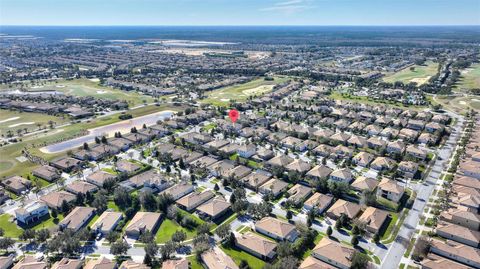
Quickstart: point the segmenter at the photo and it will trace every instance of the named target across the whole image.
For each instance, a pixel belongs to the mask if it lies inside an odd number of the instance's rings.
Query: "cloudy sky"
[[[480,0],[0,0],[0,25],[480,25]]]

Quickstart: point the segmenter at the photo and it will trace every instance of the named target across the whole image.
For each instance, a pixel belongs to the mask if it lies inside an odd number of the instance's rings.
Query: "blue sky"
[[[0,25],[480,25],[480,0],[0,0]]]

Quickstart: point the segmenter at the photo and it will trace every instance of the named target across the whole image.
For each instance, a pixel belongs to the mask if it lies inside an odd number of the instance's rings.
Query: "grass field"
[[[248,97],[253,96],[260,96],[271,91],[274,86],[281,83],[285,82],[289,79],[285,77],[277,77],[272,81],[268,81],[260,78],[241,84],[226,87],[211,91],[207,93],[207,97],[200,102],[220,106],[225,106],[229,104],[229,102],[234,100],[240,102],[246,101]]]
[[[467,89],[480,88],[480,63],[477,63],[466,69],[461,72],[461,77],[455,88],[460,90],[465,89]]]
[[[416,82],[419,86],[427,82],[429,78],[437,73],[438,63],[430,62],[426,62],[425,65],[414,65],[414,71],[410,70],[410,67],[406,68],[394,73],[386,75],[383,79],[386,82],[393,83],[397,81],[400,81],[404,83]]]
[[[118,114],[109,116],[93,119],[88,122],[84,122],[71,125],[64,127],[59,130],[53,130],[47,133],[41,133],[26,137],[24,137],[22,142],[7,145],[0,148],[0,164],[4,167],[8,167],[10,169],[0,170],[0,178],[12,175],[25,175],[31,172],[36,166],[28,161],[20,162],[15,158],[21,156],[21,152],[26,146],[34,154],[43,157],[48,161],[67,154],[65,152],[61,152],[52,154],[47,154],[40,151],[39,148],[45,145],[54,143],[63,139],[72,138],[81,131],[118,122]],[[154,106],[156,105],[143,106],[139,108],[128,111],[133,117],[137,117],[161,111],[168,110],[178,111],[184,108],[164,104],[166,105]]]
[[[5,136],[10,130],[14,136],[18,136],[17,130],[20,130],[22,135],[25,133],[25,128],[29,132],[37,131],[39,128],[44,129],[49,129],[49,122],[52,121],[56,125],[60,125],[66,122],[68,122],[68,118],[64,118],[40,113],[33,113],[27,112],[15,111],[0,109],[0,135]]]
[[[442,96],[438,95],[433,97],[428,96],[432,103],[436,103],[442,105],[446,109],[460,114],[464,114],[468,109],[472,109],[480,111],[480,97],[473,96],[452,96],[454,95],[446,96]]]
[[[402,103],[393,101],[386,101],[369,99],[368,97],[364,96],[355,96],[351,94],[347,94],[343,95],[338,91],[334,91],[328,96],[331,98],[337,100],[343,100],[358,103],[370,105],[378,105],[380,104],[393,107],[402,108],[402,109],[406,108],[414,110],[419,109],[423,109],[426,107],[422,106],[416,106],[414,105],[406,106]]]
[[[8,214],[3,214],[1,215],[0,216],[0,226],[4,231],[4,236],[8,237],[17,238],[22,234],[23,230],[20,228],[14,223],[10,222],[10,219],[14,217]]]
[[[164,243],[170,240],[173,234],[177,231],[181,231],[185,232],[187,236],[187,240],[192,238],[196,235],[196,231],[194,230],[189,230],[185,228],[182,227],[173,221],[169,219],[165,219],[160,226],[156,235],[156,242],[159,243]]]
[[[43,85],[33,87],[28,90],[33,91],[54,90],[64,92],[65,94],[77,96],[91,96],[97,98],[101,98],[113,100],[125,100],[132,106],[143,104],[143,102],[152,103],[155,98],[133,91],[125,91],[109,87],[101,86],[98,81],[86,79],[77,79],[73,80],[60,80],[56,82],[49,82]]]
[[[248,264],[250,268],[255,269],[262,269],[265,264],[265,262],[258,258],[238,248],[234,247],[228,248],[221,246],[221,249],[229,256],[234,260],[237,265],[239,265],[243,259],[244,260],[248,263]]]

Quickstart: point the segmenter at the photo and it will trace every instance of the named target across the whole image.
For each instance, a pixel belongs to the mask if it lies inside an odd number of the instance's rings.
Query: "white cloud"
[[[289,1],[278,2],[269,7],[267,7],[259,9],[261,11],[276,11],[287,14],[292,14],[300,12],[314,7],[308,3],[312,1],[308,0],[287,0]]]

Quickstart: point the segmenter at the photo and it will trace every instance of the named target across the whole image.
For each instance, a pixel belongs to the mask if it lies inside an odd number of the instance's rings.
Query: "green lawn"
[[[197,260],[195,256],[196,255],[191,255],[193,256],[188,256],[187,259],[190,263],[189,266],[190,269],[204,269],[204,268]]]
[[[196,231],[194,230],[189,230],[179,225],[175,222],[169,219],[165,219],[160,226],[157,232],[156,237],[156,242],[159,243],[164,243],[170,240],[172,235],[178,230],[183,231],[187,234],[187,240],[192,238],[196,235]]]
[[[112,209],[117,212],[121,211],[120,210],[118,206],[117,206],[113,200],[109,200],[111,201],[108,201],[107,208]]]
[[[1,215],[0,216],[0,226],[4,231],[5,232],[4,236],[8,237],[17,238],[22,234],[23,230],[14,223],[10,222],[10,219],[14,217],[8,214],[3,214]]]
[[[27,161],[23,162],[19,162],[16,158],[22,155],[21,151],[26,147],[34,154],[42,157],[47,160],[51,160],[67,154],[64,152],[49,154],[43,153],[38,149],[46,145],[51,144],[63,140],[71,138],[77,135],[80,131],[119,122],[118,113],[110,116],[92,119],[88,122],[78,123],[61,128],[61,130],[55,130],[45,133],[36,134],[31,136],[25,137],[22,142],[7,145],[0,148],[0,162],[3,166],[10,167],[9,169],[0,169],[0,178],[1,178],[13,175],[22,175],[30,173],[36,166],[36,165]],[[135,117],[146,115],[161,111],[170,110],[178,111],[184,108],[180,107],[177,107],[167,104],[159,106],[152,105],[130,110],[128,113]]]
[[[100,216],[101,215],[95,214],[93,218],[91,219],[87,225],[87,227],[91,227],[96,221]]]
[[[30,228],[35,230],[46,229],[56,226],[64,218],[63,214],[58,214],[56,221],[53,217],[50,216],[41,222]]]
[[[471,66],[471,67],[461,71],[461,77],[455,88],[458,89],[467,89],[480,88],[480,63],[476,63]]]
[[[413,66],[414,70],[411,70],[410,67],[401,70],[392,74],[387,75],[382,79],[386,82],[395,83],[393,82],[400,81],[407,84],[411,82],[416,82],[419,86],[427,82],[429,78],[437,73],[438,64],[430,61],[421,66],[417,65]]]
[[[383,234],[381,239],[384,240],[388,238],[389,238],[398,219],[398,214],[396,213],[390,213],[391,217],[391,219],[388,225]]]
[[[242,102],[246,100],[251,96],[258,96],[262,95],[271,91],[275,85],[285,82],[289,79],[285,77],[277,77],[272,81],[264,80],[264,78],[260,78],[241,84],[225,87],[215,90],[209,92],[206,98],[201,101],[203,103],[207,103],[219,106],[224,106],[228,105],[230,101],[234,101]]]
[[[25,131],[30,132],[47,129],[48,130],[50,121],[54,123],[54,125],[60,125],[69,121],[68,117],[59,117],[42,113],[34,113],[11,110],[0,109],[0,134],[5,135],[10,131],[16,136],[18,135],[17,130],[21,130],[20,134],[23,135]]]
[[[237,265],[239,265],[243,259],[244,260],[245,260],[252,269],[261,269],[265,265],[264,261],[242,250],[235,247],[230,248],[226,248],[222,246],[220,246],[223,251],[234,260]]]
[[[56,82],[49,82],[43,85],[36,86],[36,88],[31,88],[30,91],[54,90],[64,92],[65,94],[77,96],[91,96],[97,98],[112,100],[126,100],[131,106],[142,105],[144,100],[148,103],[152,103],[155,98],[133,91],[125,91],[109,87],[101,86],[98,81],[86,79],[76,79],[74,80],[60,80]]]

